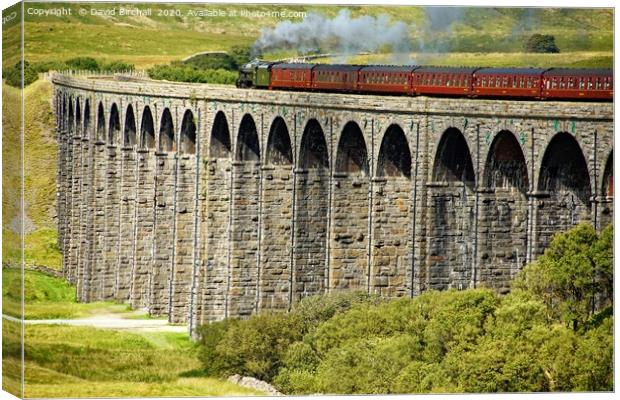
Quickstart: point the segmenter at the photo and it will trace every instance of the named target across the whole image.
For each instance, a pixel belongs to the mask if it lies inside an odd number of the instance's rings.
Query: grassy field
[[[25,15],[25,59],[32,61],[64,60],[76,56],[92,56],[107,61],[119,59],[134,63],[139,69],[181,58],[201,51],[229,49],[233,45],[252,44],[260,35],[261,29],[275,26],[281,19],[270,15],[259,18],[241,15],[241,11],[273,11],[275,7],[267,5],[237,5],[215,4],[207,7],[176,3],[173,8],[179,15],[165,16],[172,6],[164,4],[139,4],[131,6],[142,10],[151,9],[151,16],[130,17],[117,15],[112,16],[80,15],[79,10],[91,11],[89,5],[72,4],[72,15],[62,17]],[[525,38],[533,33],[553,34],[562,52],[568,54],[592,51],[603,52],[610,56],[613,48],[613,11],[609,9],[591,9],[587,10],[569,9],[466,8],[446,13],[422,7],[404,6],[347,6],[352,18],[364,15],[387,15],[390,21],[401,21],[409,27],[412,50],[425,53],[447,52],[468,53],[519,53]],[[343,8],[334,6],[314,6],[286,5],[285,10],[295,12],[318,12],[330,18]],[[207,9],[218,10],[227,14],[237,12],[235,17],[193,17],[188,12]],[[16,36],[18,27],[14,26],[2,31],[7,44]],[[3,66],[12,65],[18,61],[18,54],[5,54]],[[31,3],[32,7],[43,9],[54,8],[55,4]],[[119,8],[121,4],[108,3],[105,8]],[[300,22],[301,18],[291,18],[292,23]]]
[[[25,212],[25,261],[29,264],[37,264],[59,269],[61,265],[61,256],[56,243],[56,222],[55,217],[57,149],[51,103],[51,84],[43,80],[39,80],[26,88],[24,92],[25,102],[24,194]],[[3,261],[17,261],[20,257],[20,242],[17,233],[17,218],[20,208],[20,173],[19,166],[21,162],[19,112],[20,91],[13,87],[3,84],[3,198]]]
[[[226,396],[261,394],[219,379],[205,376],[201,371],[194,344],[185,333],[136,331],[130,332],[61,325],[25,325],[25,397],[95,397]],[[83,304],[75,303],[75,288],[63,280],[34,271],[25,271],[25,315],[26,319],[73,318],[127,312],[127,306],[110,302]],[[3,350],[3,389],[19,394],[20,364],[20,326],[14,322],[3,320],[2,330]],[[19,315],[20,270],[4,268],[3,273],[3,313]]]
[[[24,313],[24,319],[47,319],[87,317],[103,313],[119,313],[128,312],[127,305],[108,302],[78,303],[76,299],[75,288],[64,280],[46,275],[36,271],[26,270],[24,278],[24,298],[25,302]],[[4,268],[2,272],[2,312],[15,317],[19,317],[21,313],[21,273],[19,269],[13,268]]]

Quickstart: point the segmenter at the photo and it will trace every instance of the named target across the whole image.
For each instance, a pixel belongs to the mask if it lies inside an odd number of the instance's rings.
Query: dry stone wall
[[[288,310],[303,297],[337,291],[361,290],[388,297],[413,296],[430,289],[491,287],[503,293],[509,291],[511,278],[527,263],[542,253],[554,234],[585,220],[601,229],[613,220],[613,105],[609,103],[518,101],[372,96],[235,89],[227,86],[183,84],[116,77],[53,76],[58,135],[58,215],[59,245],[64,255],[64,276],[76,283],[80,302],[115,298],[178,322],[188,322],[191,327],[229,317],[245,317],[261,310]]]

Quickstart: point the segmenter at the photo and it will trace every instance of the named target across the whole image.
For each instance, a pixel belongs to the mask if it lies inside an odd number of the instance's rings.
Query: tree
[[[251,60],[252,56],[251,51],[251,47],[249,46],[236,45],[231,47],[229,54],[234,62],[236,69],[240,67],[244,64]],[[261,57],[258,54],[257,57]]]
[[[542,299],[547,308],[548,316],[551,320],[563,321],[576,330],[591,320],[596,313],[611,304],[613,300],[613,263],[611,262],[613,237],[612,228],[608,227],[599,238],[591,225],[581,224],[566,232],[556,235],[543,255],[535,262],[525,267],[514,282],[514,288],[527,291]]]
[[[532,34],[527,40],[524,46],[526,52],[539,53],[559,53],[560,51],[555,42],[555,38],[553,35],[537,34]]]

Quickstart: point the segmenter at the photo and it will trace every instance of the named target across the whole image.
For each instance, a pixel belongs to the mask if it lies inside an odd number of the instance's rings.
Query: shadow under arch
[[[182,154],[196,154],[196,130],[197,130],[194,116],[191,110],[186,110],[184,114],[181,126],[181,135],[180,139],[181,141],[180,145]]]
[[[176,145],[174,135],[174,126],[172,116],[169,108],[165,108],[163,112],[160,125],[159,138],[159,151],[164,152],[172,152],[176,150]]]
[[[552,194],[566,193],[570,193],[580,200],[580,202],[590,208],[590,201],[591,191],[590,178],[586,161],[582,151],[578,143],[574,137],[566,132],[558,132],[551,140],[546,148],[541,165],[538,183],[538,190]]]
[[[128,104],[126,112],[125,123],[123,139],[123,145],[131,147],[136,145],[137,141],[136,136],[136,132],[137,132],[134,112],[132,104]]]
[[[282,117],[277,116],[271,124],[267,145],[266,158],[266,165],[290,165],[293,163],[291,142],[289,132],[285,122]]]
[[[443,134],[440,140],[434,160],[432,177],[434,182],[461,182],[470,187],[473,188],[475,177],[471,155],[468,145],[461,131],[455,128],[448,128]]]
[[[91,134],[90,129],[91,131],[91,127],[90,104],[89,99],[85,99],[84,103],[83,118],[83,133],[85,138],[90,138]]]
[[[409,145],[404,132],[400,126],[396,124],[392,124],[387,129],[382,139],[377,162],[377,176],[384,177],[396,177],[401,176],[410,179],[411,175],[412,159]]]
[[[226,117],[223,111],[219,111],[216,115],[212,126],[209,148],[209,158],[226,158],[230,157],[231,147],[230,131]]]
[[[153,117],[149,106],[145,106],[143,111],[141,123],[140,134],[140,147],[143,149],[154,149],[156,145],[156,142]]]
[[[524,155],[520,145],[515,136],[509,131],[503,130],[496,135],[490,147],[485,165],[484,185],[489,189],[502,188],[506,189],[513,188],[518,190],[524,195],[529,188],[529,181],[526,163]]]
[[[245,114],[242,119],[239,128],[236,147],[235,158],[238,161],[260,161],[260,146],[256,126],[254,120],[250,114]]]
[[[362,132],[358,124],[353,121],[349,121],[342,130],[337,149],[335,171],[339,173],[361,173],[365,176],[369,176],[369,164],[367,148]]]
[[[117,105],[114,103],[111,108],[109,120],[108,133],[108,145],[116,145],[119,135],[121,128],[120,121],[120,117]]]
[[[97,115],[97,130],[96,132],[97,136],[97,140],[101,142],[105,142],[105,136],[106,126],[104,110],[103,103],[99,102],[98,106]]]
[[[303,169],[309,169],[313,168],[324,169],[329,169],[329,158],[327,145],[323,131],[319,122],[315,119],[310,119],[307,123],[302,136],[300,150],[299,163],[299,167]]]

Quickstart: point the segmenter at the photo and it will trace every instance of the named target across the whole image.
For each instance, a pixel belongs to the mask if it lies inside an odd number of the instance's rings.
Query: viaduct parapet
[[[82,77],[54,74],[52,78],[58,135],[58,213],[59,245],[64,255],[64,275],[77,285],[79,301],[117,299],[177,322],[189,322],[190,327],[228,317],[244,317],[261,310],[287,310],[303,296],[339,291],[362,290],[388,297],[413,296],[430,289],[490,287],[505,293],[514,274],[544,251],[553,234],[586,220],[600,229],[613,220],[613,103],[518,101],[379,96],[251,90],[218,85],[184,84],[116,77]]]

